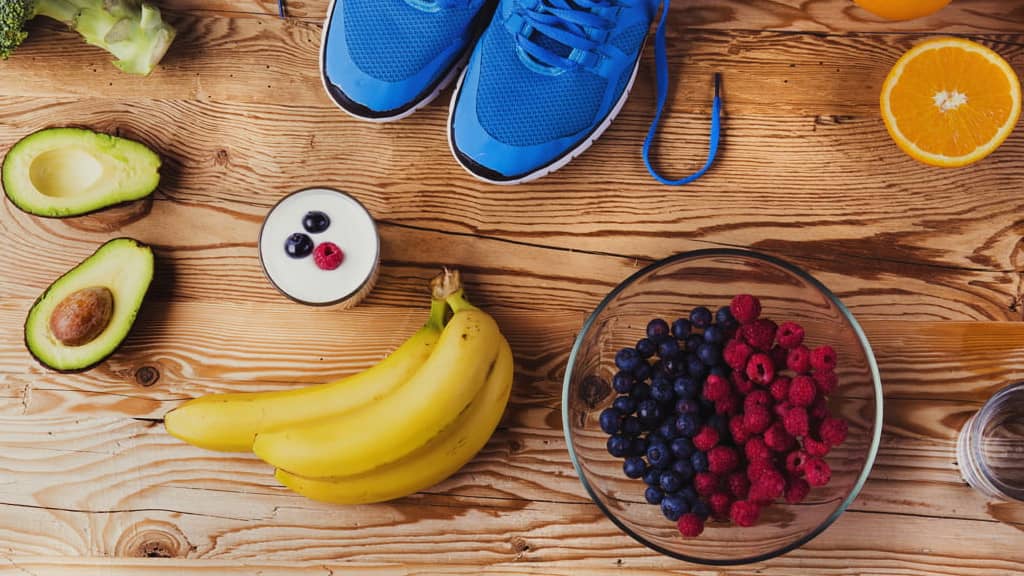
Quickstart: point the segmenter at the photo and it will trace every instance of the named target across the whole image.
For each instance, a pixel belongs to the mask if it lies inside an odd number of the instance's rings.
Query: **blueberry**
[[[665,358],[662,360],[665,372],[667,376],[673,376],[677,375],[683,371],[685,367],[685,361],[681,355],[677,353],[675,355]]]
[[[673,389],[673,385],[669,380],[662,378],[656,378],[653,382],[651,388],[651,398],[657,402],[670,404],[675,402],[675,393]]]
[[[621,414],[626,415],[632,414],[636,409],[636,402],[628,396],[619,396],[612,402],[612,407],[618,410]]]
[[[665,320],[658,318],[650,321],[647,326],[646,333],[647,337],[655,342],[659,342],[669,336],[670,332],[669,325]]]
[[[660,442],[651,442],[648,447],[646,453],[647,459],[651,466],[661,468],[665,466],[669,463],[671,456],[668,447],[664,444]]]
[[[628,394],[632,389],[635,381],[631,372],[625,371],[621,371],[616,373],[612,380],[612,386],[615,391],[621,394]]]
[[[681,414],[677,417],[675,424],[676,429],[679,435],[692,438],[699,430],[700,424],[696,415],[691,413]]]
[[[691,399],[696,398],[699,392],[699,385],[691,379],[680,376],[675,379],[673,383],[673,390],[676,396],[681,399]]]
[[[649,385],[637,382],[634,386],[632,391],[629,396],[638,403],[649,398],[651,390]]]
[[[697,450],[691,457],[691,463],[695,473],[704,472],[708,471],[708,464],[707,455]]]
[[[692,486],[686,486],[678,492],[678,495],[686,500],[691,503],[695,502],[700,500],[700,499],[694,487]]]
[[[694,452],[694,447],[690,439],[681,437],[677,437],[670,442],[669,449],[673,456],[678,459],[689,459]]]
[[[698,351],[698,357],[703,364],[709,367],[719,364],[722,360],[722,351],[720,345],[711,343],[706,343],[701,345]]]
[[[645,450],[650,448],[649,447],[654,444],[667,444],[667,439],[656,431],[652,432],[645,437],[646,444],[645,445]]]
[[[657,345],[651,340],[647,338],[642,338],[636,343],[635,349],[642,358],[651,358],[657,351]]]
[[[699,499],[693,501],[691,508],[691,512],[695,514],[701,518],[701,519],[705,520],[709,517],[710,513],[709,509],[706,503]]]
[[[722,378],[729,378],[729,369],[726,367],[721,365],[717,365],[712,367],[710,371],[710,375],[714,375],[718,376]]]
[[[620,428],[622,434],[630,438],[638,436],[642,431],[642,427],[639,419],[635,416],[628,416],[622,420]]]
[[[690,508],[689,503],[679,495],[671,494],[665,496],[661,502],[661,506],[662,512],[666,518],[673,522],[677,521],[684,514],[688,512]]]
[[[732,314],[729,306],[723,306],[718,309],[715,313],[715,321],[720,324],[728,324],[734,322],[735,320]]]
[[[696,355],[687,355],[687,372],[691,378],[702,381],[708,372],[708,366]]]
[[[645,472],[646,466],[642,458],[635,456],[627,457],[623,464],[623,470],[625,475],[630,478],[641,478]]]
[[[657,486],[660,481],[660,476],[661,470],[652,467],[648,467],[644,473],[643,480],[648,486]]]
[[[662,423],[655,432],[665,443],[669,442],[673,439],[678,436],[674,424],[674,417],[667,421]]]
[[[672,471],[678,475],[684,482],[688,481],[694,477],[694,470],[691,461],[686,458],[677,460],[672,463]]]
[[[685,346],[688,351],[695,353],[702,343],[706,342],[701,334],[692,334],[686,338],[685,342]]]
[[[670,493],[679,490],[682,486],[682,480],[674,471],[665,471],[661,473],[659,485],[665,491]]]
[[[636,381],[639,382],[643,382],[652,376],[652,369],[646,360],[641,359],[632,372]]]
[[[667,339],[662,341],[658,345],[658,355],[662,358],[670,357],[676,354],[679,350],[678,343],[672,339]]]
[[[620,434],[617,434],[610,437],[607,442],[607,450],[612,456],[621,458],[626,456],[629,451],[631,440]]]
[[[661,418],[661,409],[657,401],[652,398],[639,402],[637,410],[637,414],[642,424],[651,425],[658,422]]]
[[[615,364],[620,370],[633,371],[636,367],[642,363],[642,360],[634,348],[623,348],[616,353],[615,360]]]
[[[709,343],[721,343],[725,338],[723,331],[720,327],[712,325],[706,328],[703,334],[704,340]]]
[[[662,490],[655,486],[651,485],[645,491],[645,498],[648,503],[653,505],[657,505],[661,503],[664,497]]]
[[[690,321],[694,327],[703,329],[710,325],[712,320],[712,314],[708,308],[702,306],[694,309],[690,314]]]
[[[285,252],[289,257],[297,259],[305,258],[311,254],[314,248],[314,244],[312,240],[308,235],[301,233],[294,233],[287,238],[285,244]]]
[[[614,408],[608,408],[601,412],[599,419],[600,428],[607,434],[614,434],[618,432],[620,428],[620,424],[622,416],[621,412]]]
[[[692,332],[692,326],[689,320],[683,319],[678,319],[673,322],[671,328],[672,334],[676,339],[681,340],[685,339]]]
[[[645,454],[647,446],[647,440],[638,437],[631,439],[629,451],[627,453],[628,456],[637,457],[641,457]]]
[[[331,222],[329,216],[323,212],[319,211],[309,211],[304,217],[302,222],[305,230],[311,234],[315,234],[323,232],[330,226]]]
[[[687,399],[681,399],[676,404],[675,409],[678,414],[697,414],[700,410],[700,405],[697,400]]]

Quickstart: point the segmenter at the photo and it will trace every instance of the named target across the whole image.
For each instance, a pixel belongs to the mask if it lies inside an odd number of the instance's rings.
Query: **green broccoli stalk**
[[[41,15],[63,22],[83,36],[86,41],[111,53],[118,58],[113,64],[127,73],[148,75],[163,57],[175,37],[175,30],[163,21],[157,8],[140,0],[0,0],[0,58],[6,59],[28,36],[23,27],[29,20]]]

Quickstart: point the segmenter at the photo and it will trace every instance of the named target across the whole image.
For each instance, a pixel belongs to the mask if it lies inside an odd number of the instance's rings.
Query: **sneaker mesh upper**
[[[352,60],[367,75],[388,82],[396,82],[409,78],[423,68],[462,35],[479,8],[478,3],[468,3],[463,7],[442,9],[435,12],[428,12],[415,8],[403,0],[337,0],[344,11],[345,34]]]

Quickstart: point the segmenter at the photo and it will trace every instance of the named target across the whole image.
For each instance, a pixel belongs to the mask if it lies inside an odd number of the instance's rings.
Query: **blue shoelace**
[[[614,27],[614,23],[592,12],[591,9],[614,6],[622,0],[542,0],[535,8],[523,12],[523,16],[537,33],[567,48],[595,54],[604,42],[592,39],[592,31],[607,31]],[[709,150],[706,162],[697,172],[681,179],[671,180],[661,175],[654,167],[650,159],[651,150],[661,121],[668,94],[669,80],[666,40],[666,24],[671,0],[663,0],[661,14],[655,35],[656,90],[657,99],[656,111],[642,149],[644,163],[652,177],[662,184],[676,186],[687,184],[700,178],[711,168],[717,155],[721,132],[721,117],[720,74],[715,74],[715,93],[713,101]],[[534,36],[517,35],[517,42],[521,49],[541,63],[557,68],[570,69],[583,65],[554,51],[549,43],[540,43]],[[450,2],[454,0],[439,0],[439,2]]]

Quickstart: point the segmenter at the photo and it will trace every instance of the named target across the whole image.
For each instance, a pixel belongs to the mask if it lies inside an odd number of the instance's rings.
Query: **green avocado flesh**
[[[55,281],[37,300],[29,312],[24,327],[25,343],[30,353],[43,365],[58,371],[80,371],[99,363],[115,351],[130,331],[153,277],[154,260],[151,248],[132,239],[122,238],[108,241],[92,255]],[[78,346],[65,345],[52,334],[50,321],[54,311],[68,296],[81,290],[96,287],[108,289],[113,296],[112,314],[105,328],[93,340]]]
[[[26,137],[14,145],[5,157],[2,168],[2,183],[7,197],[23,211],[40,216],[63,217],[80,215],[120,203],[140,199],[152,193],[159,183],[160,158],[144,145],[130,140],[77,128],[55,128],[40,131]]]

